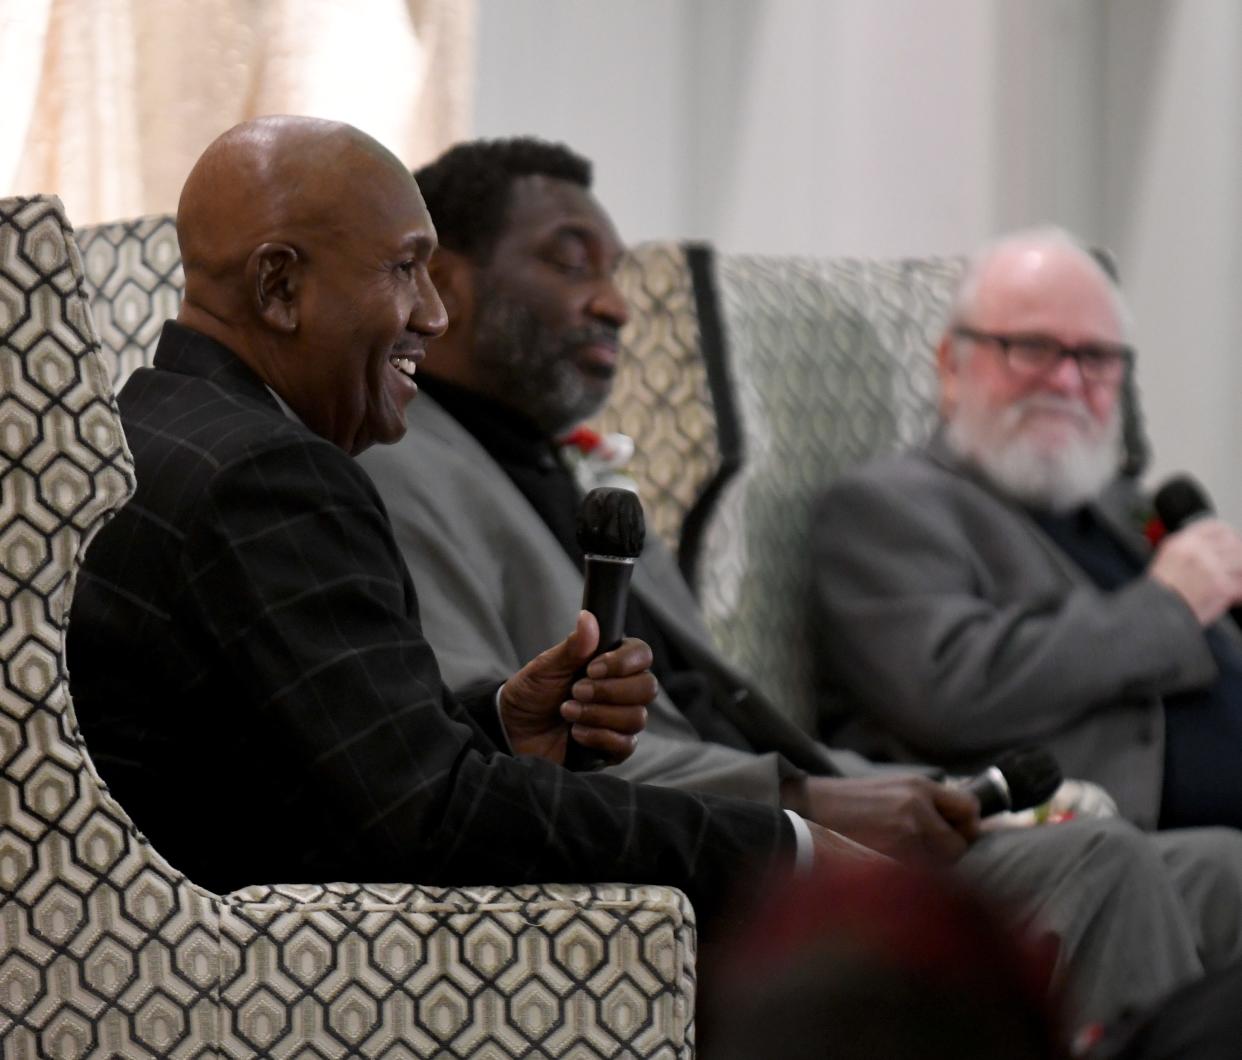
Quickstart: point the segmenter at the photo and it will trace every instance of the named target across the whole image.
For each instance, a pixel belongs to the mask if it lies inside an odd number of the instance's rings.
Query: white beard
[[[1120,460],[1121,419],[1119,407],[1115,407],[1109,421],[1101,426],[1079,403],[1050,395],[1032,395],[995,414],[964,393],[947,428],[946,439],[956,454],[975,465],[997,488],[1025,505],[1060,512],[1071,510],[1098,496],[1118,471]],[[1022,429],[1022,416],[1037,408],[1072,415],[1083,429],[1054,450],[1039,444],[1031,428]]]

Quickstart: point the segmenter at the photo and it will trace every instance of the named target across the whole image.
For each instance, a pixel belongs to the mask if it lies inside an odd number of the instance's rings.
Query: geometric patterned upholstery
[[[871,457],[921,444],[937,422],[934,348],[965,259],[874,261],[721,255],[717,260],[717,283],[726,334],[726,366],[745,457],[738,472],[725,483],[708,520],[695,563],[697,589],[707,622],[723,652],[757,683],[794,720],[809,729],[814,723],[813,663],[817,652],[830,649],[808,625],[810,511],[814,500],[839,473]]]
[[[668,888],[612,885],[434,888],[405,884],[254,887],[219,897],[188,881],[150,846],[101,782],[78,730],[64,662],[64,640],[75,571],[92,536],[133,491],[133,472],[108,378],[121,360],[106,368],[85,294],[82,258],[56,198],[0,199],[0,515],[0,1055],[8,1057],[596,1057],[626,1055],[678,1058],[693,1054],[694,916],[683,894]],[[145,325],[124,312],[109,319],[135,350],[142,347]],[[134,267],[123,245],[105,253],[95,239],[97,262],[111,253],[112,270]],[[140,224],[126,230],[140,242],[150,235]],[[123,281],[111,293],[124,302]]]
[[[676,554],[687,519],[723,466],[711,385],[703,355],[695,286],[686,248],[676,243],[645,243],[631,248],[618,269],[616,281],[630,308],[630,318],[621,335],[622,354],[609,403],[590,425],[603,432],[620,431],[636,441],[636,452],[625,472],[639,484],[647,525]]]
[[[593,425],[633,436],[637,451],[626,471],[638,486],[648,524],[679,556],[719,648],[796,722],[812,725],[813,633],[805,628],[807,523],[811,500],[842,469],[876,454],[924,441],[935,422],[934,343],[963,260],[935,259],[883,262],[712,254],[706,247],[649,242],[632,247],[618,275],[618,285],[630,303],[631,319],[622,332],[618,374],[612,397]]]
[[[174,215],[159,215],[140,219],[77,229],[76,237],[81,251],[87,288],[91,298],[91,310],[109,366],[109,377],[116,392],[134,369],[151,363],[164,321],[176,317],[185,287]]]

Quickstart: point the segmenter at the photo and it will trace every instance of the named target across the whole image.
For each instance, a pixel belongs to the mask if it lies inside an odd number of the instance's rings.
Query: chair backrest
[[[676,550],[719,646],[795,720],[810,724],[814,635],[804,627],[808,517],[813,498],[839,471],[867,457],[923,441],[934,425],[936,385],[932,349],[951,293],[964,264],[959,258],[884,262],[720,255],[701,245],[645,244],[633,249],[618,279],[633,311],[613,399],[598,420],[598,427],[633,435],[638,450],[632,468],[652,527]]]
[[[103,355],[113,387],[117,391],[135,368],[151,364],[164,321],[177,315],[185,284],[173,215],[156,215],[137,219],[80,228],[75,234],[81,253],[86,288],[91,298],[91,311],[101,339]]]
[[[959,259],[925,259],[888,262],[723,256],[717,260],[717,283],[725,326],[727,363],[745,458],[738,473],[722,487],[692,561],[695,583],[708,624],[726,655],[743,668],[790,717],[809,728],[814,722],[814,657],[829,649],[808,624],[810,515],[815,499],[840,472],[869,458],[923,443],[935,427],[937,386],[933,353],[951,296],[965,263]]]
[[[77,565],[90,539],[133,491],[133,471],[85,294],[81,260],[58,199],[0,199],[0,547],[0,1032],[5,1055],[78,1056],[106,1050],[126,1055],[158,1055],[199,1007],[215,1015],[215,1002],[204,998],[218,975],[219,925],[208,894],[188,883],[153,851],[103,785],[82,744],[69,692],[63,648]],[[134,988],[140,962],[145,965],[143,989]]]

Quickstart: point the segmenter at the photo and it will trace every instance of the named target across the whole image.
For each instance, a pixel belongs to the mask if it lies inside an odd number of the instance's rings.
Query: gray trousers
[[[1114,1021],[1124,1013],[1155,1004],[1186,983],[1242,959],[1242,832],[1221,828],[1189,829],[1147,834],[1122,819],[1074,821],[1056,825],[987,833],[970,848],[959,864],[960,873],[976,887],[1040,932],[1054,933],[1060,941],[1057,974],[1066,989],[1073,1025]]]

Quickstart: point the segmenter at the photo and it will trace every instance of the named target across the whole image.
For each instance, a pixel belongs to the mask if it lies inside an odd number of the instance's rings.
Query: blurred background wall
[[[1242,358],[1237,349],[1242,331],[1242,3],[1233,0],[834,0],[480,0],[475,116],[477,134],[499,135],[529,130],[564,139],[596,159],[599,194],[629,239],[674,235],[706,238],[731,251],[864,255],[957,253],[1014,226],[1056,221],[1115,252],[1135,312],[1140,384],[1155,450],[1154,480],[1174,469],[1194,469],[1235,524],[1242,520]]]
[[[532,133],[564,140],[596,161],[598,193],[628,239],[695,236],[732,251],[887,256],[961,252],[1006,228],[1056,221],[1115,251],[1135,313],[1141,387],[1156,454],[1153,478],[1182,467],[1197,471],[1230,519],[1242,524],[1242,480],[1233,455],[1242,449],[1242,360],[1235,351],[1242,321],[1242,2],[1220,0],[0,0],[0,192],[59,190],[78,224],[174,207],[183,172],[212,136],[249,114],[288,109],[352,120],[417,165],[460,136]]]

